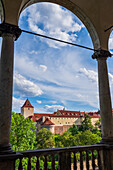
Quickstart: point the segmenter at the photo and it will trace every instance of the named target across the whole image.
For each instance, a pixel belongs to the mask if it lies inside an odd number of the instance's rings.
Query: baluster
[[[55,170],[55,161],[54,154],[52,154],[52,170]]]
[[[28,160],[28,165],[27,170],[31,170],[31,157],[29,157]]]
[[[74,170],[77,170],[77,164],[76,153],[74,151]]]
[[[59,163],[58,170],[67,170],[67,168],[66,165],[67,167],[66,162],[66,153],[59,153]]]
[[[99,170],[102,170],[101,160],[100,155],[99,149],[97,152],[98,152],[98,164]]]
[[[80,151],[80,170],[83,170],[83,160],[82,151]]]
[[[86,151],[86,169],[89,170],[89,158],[88,151]]]
[[[67,152],[66,155],[66,161],[65,159],[66,163],[66,170],[71,170],[71,152]]]
[[[44,170],[47,170],[47,156],[45,154],[44,166]]]
[[[36,170],[40,170],[40,168],[39,157],[37,156],[36,169]]]
[[[18,170],[22,170],[23,169],[22,166],[22,158],[20,158],[20,160]]]
[[[62,165],[62,153],[59,153],[58,158],[58,162],[59,166],[58,164],[58,170],[63,170]]]
[[[95,160],[94,155],[94,151],[92,149],[92,166],[93,170],[95,170]]]

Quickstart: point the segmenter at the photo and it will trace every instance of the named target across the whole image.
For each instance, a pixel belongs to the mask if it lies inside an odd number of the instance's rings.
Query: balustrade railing
[[[8,159],[12,159],[15,160],[15,170],[103,170],[103,162],[101,154],[103,150],[104,150],[108,147],[106,145],[100,144],[95,144],[97,145],[78,146],[58,148],[44,149],[29,151],[22,151],[16,152],[16,155],[11,154],[9,155],[0,156],[0,160]]]

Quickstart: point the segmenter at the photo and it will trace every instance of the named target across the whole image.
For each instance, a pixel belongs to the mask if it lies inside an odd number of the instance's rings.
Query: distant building
[[[28,99],[27,99],[24,104],[21,108],[21,114],[26,118],[30,116],[33,116],[34,114],[34,108],[31,104]]]
[[[90,113],[77,111],[61,110],[56,110],[58,111],[51,114],[47,113],[34,113],[34,108],[31,104],[29,100],[27,99],[24,104],[21,108],[21,114],[26,118],[32,119],[35,123],[36,121],[37,130],[39,130],[44,127],[51,131],[53,133],[57,133],[62,134],[67,130],[74,124],[75,124],[79,127],[84,119],[85,114],[86,114],[90,115],[92,119],[91,120],[93,125],[95,125],[95,124],[100,117],[100,115],[96,114],[99,112],[88,112]]]

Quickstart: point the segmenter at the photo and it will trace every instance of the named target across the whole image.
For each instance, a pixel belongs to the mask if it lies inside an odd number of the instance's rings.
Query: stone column
[[[105,143],[112,143],[113,145],[113,127],[112,112],[112,108],[111,99],[109,83],[108,73],[106,59],[107,61],[107,57],[111,57],[111,55],[109,51],[104,51],[106,50],[98,49],[100,50],[96,51],[92,57],[93,59],[96,58],[98,63],[98,76],[99,92],[100,109],[101,118],[102,130],[102,142]]]
[[[107,66],[106,59],[107,61],[107,57],[111,57],[111,55],[109,51],[105,51],[105,50],[100,49],[96,51],[92,57],[94,60],[96,57],[98,64],[98,76],[99,92],[100,110],[101,117],[102,133],[102,139],[101,143],[106,144],[107,148],[103,150],[101,155],[101,159],[103,163],[103,169],[106,170],[113,170],[113,125],[112,112],[112,108],[110,92],[109,82]]]
[[[14,49],[14,40],[16,40],[20,34],[21,32],[21,30],[16,26],[4,23],[2,24],[0,24],[0,34],[2,37],[2,46],[0,60],[0,154],[2,154],[11,153],[12,151],[10,145],[10,129],[11,121],[12,103],[12,97],[13,79],[13,67]]]

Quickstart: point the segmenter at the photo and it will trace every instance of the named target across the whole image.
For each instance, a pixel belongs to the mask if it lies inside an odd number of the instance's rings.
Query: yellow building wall
[[[22,109],[21,107],[21,114],[26,118],[29,116],[33,116],[34,114],[34,108],[27,107],[23,107]]]
[[[84,117],[77,117],[79,118],[75,117],[49,117],[50,120],[56,125],[71,125],[76,124],[77,125],[81,125],[81,123],[84,119]],[[92,125],[96,125],[94,124],[100,119],[98,118],[91,118]],[[43,121],[48,117],[43,116]]]

